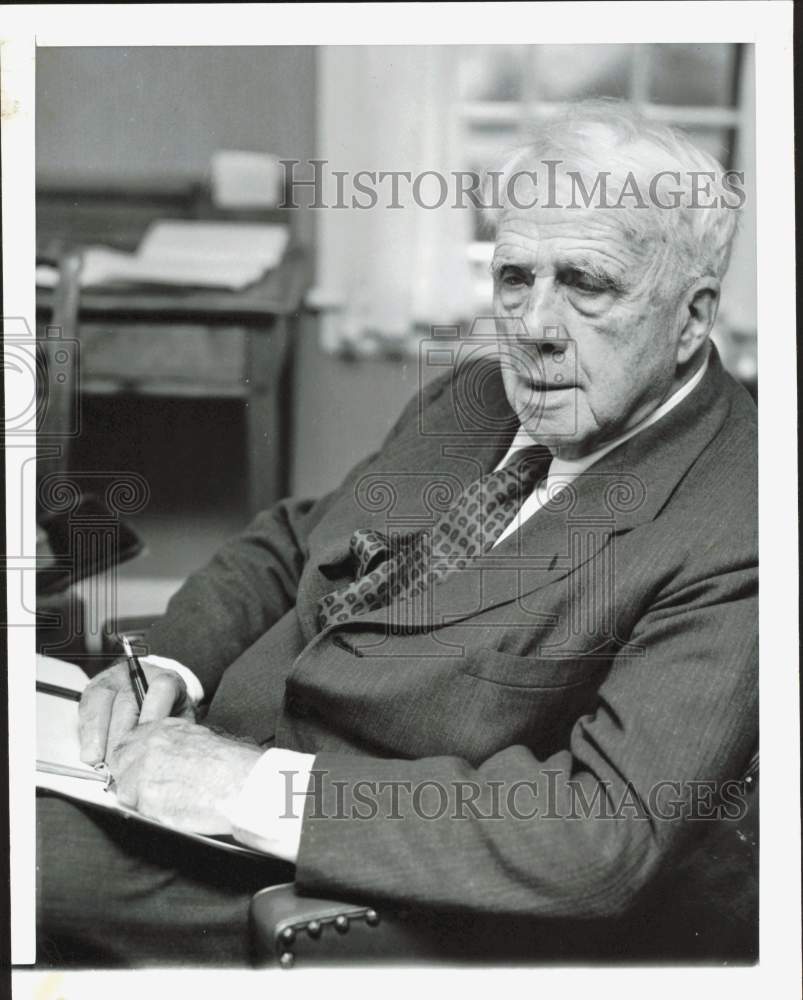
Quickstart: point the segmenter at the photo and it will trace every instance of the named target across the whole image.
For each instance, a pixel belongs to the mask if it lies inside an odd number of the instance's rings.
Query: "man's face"
[[[671,392],[676,374],[678,341],[682,327],[678,295],[667,294],[665,258],[656,239],[635,237],[624,228],[619,210],[601,209],[539,208],[507,211],[499,227],[493,261],[494,303],[503,379],[508,401],[531,436],[540,443],[558,447],[565,458],[586,454],[627,430],[654,410]],[[520,336],[524,327],[530,339]]]

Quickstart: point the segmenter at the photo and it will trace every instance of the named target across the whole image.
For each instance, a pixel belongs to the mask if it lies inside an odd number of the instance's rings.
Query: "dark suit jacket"
[[[301,890],[528,916],[591,919],[622,914],[689,849],[698,825],[687,813],[703,814],[722,792],[695,783],[738,780],[757,742],[756,602],[757,572],[755,408],[747,393],[724,372],[715,352],[701,384],[669,414],[610,453],[497,548],[434,587],[430,601],[407,622],[402,606],[319,632],[315,621],[318,598],[354,577],[349,538],[359,526],[406,533],[430,524],[454,491],[500,461],[516,427],[497,373],[483,379],[471,365],[432,384],[411,402],[380,451],[350,473],[341,487],[318,502],[286,500],[263,514],[182,587],[148,637],[153,652],[179,659],[196,671],[212,698],[207,721],[260,742],[315,753],[318,781],[306,807],[296,881]],[[399,783],[394,811],[386,784],[376,817],[366,802],[381,782]],[[655,791],[685,803],[685,819],[660,819],[672,809]]]

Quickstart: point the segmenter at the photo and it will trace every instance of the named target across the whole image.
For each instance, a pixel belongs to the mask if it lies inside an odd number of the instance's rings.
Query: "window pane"
[[[650,100],[656,103],[692,106],[712,105],[729,107],[734,105],[737,44],[654,44],[649,46],[650,74]]]
[[[716,158],[726,169],[730,167],[732,129],[725,128],[694,126],[681,126],[682,130],[688,135],[696,145]]]
[[[533,96],[536,100],[557,101],[598,96],[629,97],[630,69],[634,46],[625,44],[569,45],[536,45],[531,47],[531,67],[533,78]]]
[[[468,162],[466,169],[479,178],[479,193],[477,200],[480,205],[490,203],[494,197],[493,181],[486,182],[486,171],[501,168],[505,153],[516,147],[517,143],[510,143],[491,149],[485,150],[482,154],[473,156]],[[466,196],[466,203],[469,207],[471,215],[470,227],[472,240],[487,240],[492,238],[491,233],[492,223],[487,214],[482,211],[474,202],[473,198]]]
[[[490,169],[497,169],[508,156],[523,144],[523,136],[518,126],[507,126],[501,124],[484,122],[466,124],[463,161],[466,165],[463,169],[477,169],[481,172]]]
[[[459,60],[458,81],[458,92],[462,101],[472,102],[519,101],[522,95],[522,47],[513,45],[501,46],[462,46]]]
[[[504,147],[515,143],[520,133],[520,126],[522,122],[522,115],[518,113],[513,115],[513,122],[492,121],[486,118],[471,121],[467,127],[467,140],[469,147],[478,146],[484,147],[489,146]]]
[[[484,212],[481,208],[469,202],[471,215],[470,222],[470,239],[473,241],[489,241],[493,239],[493,222],[488,212]],[[480,276],[484,278],[484,273],[481,266],[476,264],[476,262],[472,262],[472,269],[479,267]],[[479,204],[485,204],[481,200]]]

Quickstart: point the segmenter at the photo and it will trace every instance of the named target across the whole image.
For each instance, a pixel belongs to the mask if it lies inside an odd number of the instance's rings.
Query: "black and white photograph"
[[[592,974],[638,975],[639,990],[750,995],[797,995],[800,987],[799,750],[791,4],[430,4],[64,5],[63,9],[11,5],[2,48],[5,446],[11,938],[14,996],[50,1000],[208,989],[248,974],[238,997],[368,974],[380,989],[388,974],[517,975],[506,987],[588,994]]]

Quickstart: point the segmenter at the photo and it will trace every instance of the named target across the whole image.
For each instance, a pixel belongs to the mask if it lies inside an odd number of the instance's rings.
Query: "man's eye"
[[[599,294],[606,290],[609,285],[583,272],[572,270],[564,273],[562,277],[564,283],[582,292],[590,294]]]
[[[521,288],[527,284],[525,277],[520,271],[509,269],[504,269],[500,276],[502,285],[509,288]]]

